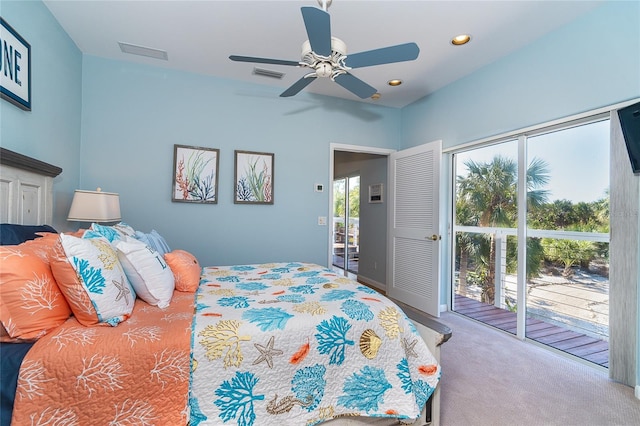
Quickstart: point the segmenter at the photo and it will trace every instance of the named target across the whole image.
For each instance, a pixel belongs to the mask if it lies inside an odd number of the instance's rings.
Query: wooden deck
[[[603,367],[608,368],[609,362],[609,347],[608,342],[584,335],[537,319],[526,318],[526,337],[530,339],[562,351]],[[464,315],[512,334],[516,334],[516,313],[508,311],[459,295],[455,295],[455,312]]]

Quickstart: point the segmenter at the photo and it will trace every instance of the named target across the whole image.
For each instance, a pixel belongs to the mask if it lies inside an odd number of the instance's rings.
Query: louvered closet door
[[[390,159],[389,188],[389,234],[387,291],[389,296],[434,316],[439,316],[440,287],[439,282],[439,257],[440,247],[439,222],[439,185],[441,150],[441,141],[437,141],[391,154]]]

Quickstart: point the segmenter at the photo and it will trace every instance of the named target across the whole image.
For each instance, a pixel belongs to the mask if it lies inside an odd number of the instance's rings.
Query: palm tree
[[[465,176],[458,176],[457,182],[458,194],[458,202],[465,213],[463,217],[457,217],[458,224],[486,227],[514,227],[517,223],[517,185],[518,173],[517,162],[512,159],[497,155],[489,163],[480,163],[470,160],[464,163],[469,173]],[[533,159],[527,169],[526,183],[527,187],[527,204],[533,208],[539,207],[545,203],[548,197],[548,190],[539,189],[549,181],[547,165],[543,160]],[[489,234],[489,252],[487,258],[486,253],[476,256],[477,266],[486,268],[486,274],[482,273],[482,298],[485,303],[493,303],[495,291],[495,255],[496,251],[495,234]]]
[[[477,234],[461,232],[456,234],[456,259],[459,259],[459,269],[457,293],[466,297],[468,287],[467,280],[469,260],[470,255],[477,258]],[[468,205],[460,200],[456,201],[456,209],[457,223],[463,225],[469,225],[473,226],[478,221],[473,216],[474,212]]]

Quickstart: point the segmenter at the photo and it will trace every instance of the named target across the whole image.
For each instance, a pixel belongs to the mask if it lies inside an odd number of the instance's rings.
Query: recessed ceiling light
[[[374,93],[371,97],[371,99],[376,100],[380,99],[381,95],[380,93]]]
[[[402,84],[402,80],[397,79],[393,79],[388,81],[388,85],[393,86],[398,86]]]
[[[141,46],[123,42],[118,42],[119,45],[122,52],[135,55],[144,56],[164,60],[168,60],[168,55],[166,51],[158,49]]]
[[[451,40],[451,44],[458,46],[459,45],[463,45],[467,43],[471,40],[471,36],[467,34],[462,34],[457,36],[456,36]]]

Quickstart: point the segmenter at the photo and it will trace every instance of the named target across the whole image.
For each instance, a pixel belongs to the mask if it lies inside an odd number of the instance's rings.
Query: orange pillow
[[[29,250],[33,254],[37,256],[43,260],[49,266],[49,254],[58,238],[59,238],[59,234],[55,233],[37,233],[41,236],[35,239],[26,241],[19,246],[22,251]]]
[[[15,246],[0,246],[0,320],[8,335],[1,336],[0,341],[14,341],[38,339],[67,320],[71,314],[70,308],[57,284],[47,261],[41,257],[40,251],[55,238],[40,238]]]
[[[175,287],[178,291],[195,293],[199,285],[202,269],[196,257],[190,253],[184,250],[174,250],[165,254],[164,257],[174,275],[175,281]]]
[[[0,342],[11,342],[16,340],[12,338],[11,337],[2,323],[0,321]]]

